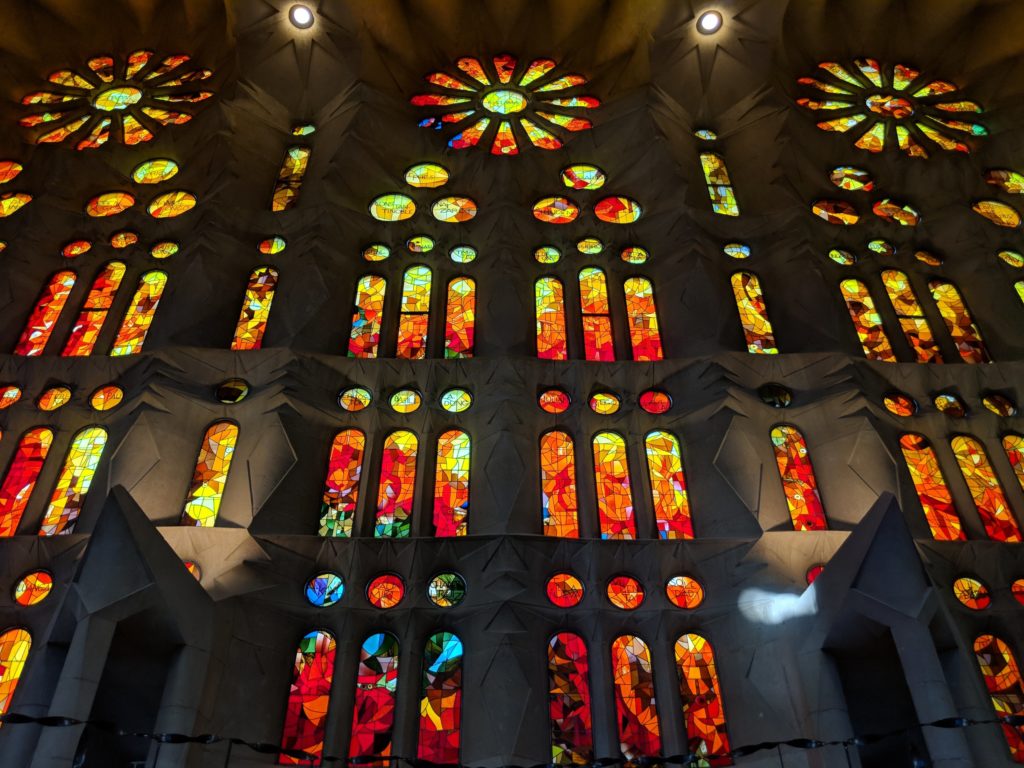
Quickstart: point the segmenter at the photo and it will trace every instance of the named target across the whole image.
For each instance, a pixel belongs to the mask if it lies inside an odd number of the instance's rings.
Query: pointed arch
[[[884,270],[881,274],[886,291],[907,341],[915,355],[916,363],[942,363],[943,359],[934,335],[919,303],[915,292],[906,273],[899,270]]]
[[[577,487],[574,444],[571,436],[563,430],[551,430],[542,435],[540,441],[541,497],[544,535],[565,538],[579,538]]]
[[[556,765],[584,765],[594,761],[588,655],[585,643],[578,635],[568,632],[561,632],[554,635],[548,643],[549,716],[551,731],[551,762]]]
[[[434,532],[436,537],[466,536],[467,532],[469,509],[471,442],[468,434],[458,429],[445,431],[437,440],[433,513]]]
[[[38,356],[42,354],[59,319],[77,279],[76,273],[68,270],[55,273],[49,280],[41,292],[28,319],[13,353],[20,356]]]
[[[973,648],[977,662],[996,716],[1001,717],[1009,715],[1024,716],[1024,686],[1022,682],[1019,665],[1010,647],[999,637],[989,634],[977,636]],[[1002,729],[1010,751],[1012,760],[1019,763],[1024,762],[1024,726],[1015,726],[1004,723]]]
[[[420,703],[419,732],[417,755],[419,759],[442,764],[455,764],[459,762],[461,734],[462,677],[463,644],[457,636],[449,632],[436,632],[428,638],[423,659],[423,685]]]
[[[315,756],[314,765],[320,765],[322,756],[335,663],[336,643],[334,636],[326,630],[315,630],[305,635],[300,642],[295,656],[293,676],[286,707],[285,720],[281,744],[282,750],[299,750]],[[309,761],[280,754],[279,765],[308,765]]]
[[[779,425],[771,430],[771,438],[774,448],[779,473],[793,525],[795,530],[800,531],[827,530],[827,523],[813,468],[803,436],[796,428],[790,425]]]
[[[743,271],[734,273],[730,278],[741,322],[746,340],[748,352],[755,354],[778,354],[772,327],[767,315],[766,303],[758,277],[752,273]]]
[[[445,328],[445,359],[472,358],[474,353],[476,301],[476,283],[471,277],[461,276],[453,279],[448,283]]]
[[[932,295],[961,357],[967,363],[987,363],[992,361],[979,329],[974,322],[965,302],[958,290],[952,283],[939,280],[931,280],[928,285]]]
[[[409,537],[411,533],[411,521],[415,488],[418,441],[416,435],[406,429],[390,433],[384,442],[379,484],[375,528],[375,537]]]
[[[987,457],[985,450],[979,440],[967,435],[958,435],[951,438],[950,443],[965,481],[970,491],[988,536],[995,541],[1013,543],[1022,542],[1020,529],[1003,491],[999,480]]]
[[[660,727],[656,705],[651,655],[647,645],[642,639],[634,635],[622,635],[613,640],[611,649],[614,695],[620,750],[627,760],[633,761],[640,757],[660,755],[661,750]]]
[[[649,432],[645,439],[645,448],[651,484],[652,499],[658,533],[661,539],[693,539],[694,535],[680,445],[678,440],[671,432],[660,430]]]
[[[87,356],[92,354],[103,326],[126,271],[126,265],[119,261],[112,261],[105,265],[94,281],[89,293],[73,326],[62,353],[63,356]]]
[[[966,540],[962,522],[958,514],[942,473],[936,453],[927,440],[921,435],[914,433],[905,433],[900,438],[900,446],[920,503],[923,509],[933,539],[940,541]]]
[[[0,537],[9,537],[15,534],[44,464],[53,441],[53,431],[46,427],[35,427],[25,432],[18,443],[0,488]]]
[[[885,331],[881,316],[876,308],[868,288],[862,281],[855,279],[848,279],[840,282],[840,289],[864,353],[867,359],[895,363],[897,359]]]
[[[347,429],[338,432],[332,443],[328,460],[328,465],[320,512],[320,522],[319,535],[323,537],[351,537],[358,500],[360,478],[362,470],[365,446],[365,434],[357,429]]]
[[[103,427],[91,426],[81,430],[73,438],[41,525],[39,535],[46,536],[73,533],[78,518],[80,514],[107,441],[107,431]]]
[[[404,272],[399,322],[396,357],[407,359],[422,359],[426,357],[429,324],[432,273],[428,267],[421,265],[412,265]]]
[[[635,276],[626,279],[623,285],[625,297],[627,319],[634,361],[658,361],[664,358],[652,281],[643,276]]]
[[[392,753],[392,747],[398,678],[399,644],[395,636],[387,632],[378,632],[370,635],[362,645],[356,679],[354,708],[348,757],[376,758],[389,757]]]
[[[606,431],[597,433],[592,441],[599,522],[602,539],[635,539],[637,535],[627,450],[624,439],[618,434]]]
[[[219,421],[209,425],[201,444],[194,472],[182,514],[181,525],[201,527],[213,527],[216,521],[238,438],[239,428],[235,423],[228,421]]]
[[[31,650],[32,640],[31,634],[23,628],[11,628],[0,634],[0,715],[7,714],[10,709],[12,700],[28,659]]]
[[[231,350],[253,350],[262,348],[263,338],[265,333],[278,280],[278,271],[270,266],[259,266],[250,275],[236,328],[231,345]]]
[[[578,274],[585,356],[587,361],[615,361],[615,356],[606,278],[604,271],[595,267],[588,267],[581,270]]]
[[[730,749],[723,702],[712,645],[699,634],[689,633],[681,636],[675,643],[675,659],[680,685],[684,722],[686,727],[688,751],[703,761],[714,760],[713,765],[724,765],[731,764],[729,756]]]
[[[357,284],[351,330],[348,345],[348,356],[358,358],[376,358],[378,354],[387,282],[383,277],[371,274],[361,277]]]
[[[561,281],[554,277],[545,276],[538,279],[535,285],[537,355],[539,359],[558,360],[566,360],[568,356],[567,333],[565,316],[564,289]]]
[[[166,273],[158,270],[153,270],[142,275],[137,289],[127,310],[112,347],[111,356],[123,356],[137,354],[141,352],[167,282],[168,277]]]

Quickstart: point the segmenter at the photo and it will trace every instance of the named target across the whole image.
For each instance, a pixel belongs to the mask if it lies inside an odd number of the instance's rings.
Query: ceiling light
[[[288,13],[289,19],[294,26],[301,29],[306,29],[312,26],[314,22],[314,14],[308,7],[300,4],[296,4],[291,7]]]
[[[723,18],[720,12],[712,10],[703,12],[698,18],[697,23],[698,31],[704,34],[711,34],[717,31],[721,28],[723,22]]]

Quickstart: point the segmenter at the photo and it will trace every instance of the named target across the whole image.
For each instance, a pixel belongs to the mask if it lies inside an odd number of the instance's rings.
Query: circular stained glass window
[[[966,576],[957,578],[953,583],[952,589],[956,599],[969,609],[977,611],[983,610],[991,604],[991,597],[988,587],[978,579]]]
[[[310,604],[317,607],[328,607],[335,604],[342,598],[344,591],[344,582],[341,576],[331,572],[325,572],[312,577],[305,586],[305,597]]]
[[[883,396],[883,405],[889,412],[897,416],[904,417],[908,417],[916,414],[918,409],[916,401],[908,395],[898,392],[890,392]]]
[[[824,570],[824,565],[820,564],[815,564],[808,569],[805,575],[806,582],[809,587],[812,584]]]
[[[1011,592],[1014,597],[1019,603],[1024,604],[1024,579],[1016,579],[1011,585]]]
[[[416,235],[407,240],[406,245],[409,251],[413,253],[426,253],[433,250],[435,243],[433,239],[425,235]]]
[[[746,245],[737,243],[728,243],[723,248],[724,253],[728,256],[735,259],[746,259],[750,257],[751,253],[750,247]]]
[[[999,416],[1004,417],[1013,416],[1017,414],[1017,409],[1013,402],[1008,398],[998,393],[989,393],[984,395],[982,401],[985,408]]]
[[[553,388],[544,391],[539,395],[538,402],[541,409],[546,412],[556,414],[565,412],[569,407],[571,403],[570,396],[562,390]]]
[[[215,391],[216,398],[219,402],[227,404],[235,404],[245,399],[249,392],[249,385],[244,379],[238,378],[231,378],[218,384]]]
[[[201,569],[198,563],[192,560],[182,560],[183,564],[188,572],[194,577],[196,581],[201,581],[202,575]]]
[[[397,574],[382,574],[370,580],[366,592],[368,601],[375,607],[383,609],[389,609],[398,605],[404,597],[405,587],[403,580]]]
[[[561,254],[559,250],[552,246],[541,246],[534,250],[534,257],[537,262],[543,264],[553,264],[558,262],[561,258]]]
[[[459,388],[452,388],[443,393],[440,400],[442,408],[449,413],[460,413],[465,411],[472,405],[472,395],[466,390]]]
[[[428,599],[435,605],[442,608],[448,608],[456,606],[464,600],[467,590],[465,581],[459,574],[452,572],[443,572],[433,577],[428,584],[427,591]]]
[[[41,570],[27,573],[19,579],[14,588],[13,595],[14,599],[19,605],[26,606],[36,605],[48,597],[53,587],[53,576],[49,572]]]
[[[620,407],[620,400],[618,396],[609,392],[597,392],[590,396],[589,403],[591,410],[600,415],[610,415],[616,413]]]
[[[638,580],[630,576],[622,575],[613,578],[608,582],[607,591],[608,599],[614,606],[623,610],[635,610],[643,603],[645,595],[644,591]]]
[[[642,409],[648,413],[658,415],[666,413],[672,407],[672,401],[670,397],[667,393],[657,390],[651,389],[641,393],[639,397],[639,404]]]
[[[666,584],[666,594],[670,602],[677,607],[685,609],[694,609],[701,605],[704,599],[704,589],[697,580],[689,576],[673,576]]]
[[[455,263],[465,264],[473,262],[478,256],[476,249],[471,246],[465,245],[459,245],[450,249],[449,254],[450,259]]]
[[[371,262],[377,262],[385,260],[390,256],[390,250],[385,244],[371,244],[363,250],[362,255],[365,260]]]
[[[275,255],[284,251],[286,247],[286,242],[281,236],[277,236],[263,240],[259,243],[258,248],[259,252],[266,255]]]
[[[953,418],[964,418],[967,413],[967,408],[963,401],[957,396],[951,393],[941,393],[935,396],[934,403],[937,409],[944,414]]]
[[[150,255],[156,259],[163,259],[168,258],[178,253],[180,247],[179,244],[171,241],[162,241],[153,245],[150,250]]]
[[[780,384],[774,383],[767,383],[758,388],[758,393],[762,401],[766,404],[776,408],[786,408],[792,403],[792,394],[789,389]]]
[[[636,265],[646,263],[649,257],[648,251],[642,247],[634,246],[630,246],[623,249],[620,255],[621,260],[627,263]]]
[[[118,406],[122,401],[124,396],[124,392],[119,386],[113,385],[105,385],[94,391],[90,397],[90,406],[97,411],[108,411]]]
[[[37,407],[43,411],[54,411],[66,405],[70,400],[72,394],[70,388],[63,386],[56,386],[48,389],[41,394],[37,401]]]
[[[404,389],[396,392],[391,396],[389,402],[393,410],[399,413],[406,414],[414,412],[421,406],[421,396],[417,391],[409,389]]]
[[[582,601],[584,594],[584,587],[579,578],[570,573],[561,572],[553,575],[548,579],[546,586],[546,594],[551,603],[558,607],[565,608],[574,607]]]
[[[344,410],[350,412],[357,412],[362,410],[369,406],[372,400],[372,395],[368,389],[361,387],[354,387],[343,390],[338,397],[338,404]]]
[[[20,388],[14,385],[8,385],[0,387],[0,410],[6,409],[17,402],[21,398],[22,392]]]

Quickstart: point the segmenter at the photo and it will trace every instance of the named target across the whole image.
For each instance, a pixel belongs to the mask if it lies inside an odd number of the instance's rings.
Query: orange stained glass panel
[[[71,271],[62,271],[53,275],[39,297],[29,317],[19,340],[14,350],[14,355],[29,356],[38,356],[42,354],[76,281],[76,274]]]
[[[375,537],[409,537],[411,533],[411,520],[415,487],[418,440],[414,434],[406,430],[399,430],[389,434],[384,443],[376,512]]]
[[[991,363],[991,358],[982,339],[981,333],[971,316],[961,295],[953,284],[934,280],[928,284],[932,295],[962,359],[968,363]]]
[[[578,511],[574,445],[572,439],[566,432],[556,430],[545,433],[540,439],[541,497],[544,535],[571,538],[579,538]]]
[[[1024,491],[1024,436],[1017,434],[1008,434],[1003,437],[1002,443],[1008,459],[1014,471],[1016,478]]]
[[[874,303],[866,285],[858,279],[847,279],[840,282],[840,288],[860,343],[867,359],[888,362],[898,362],[885,331],[881,316],[876,309]]]
[[[49,596],[54,586],[54,580],[52,574],[43,570],[26,573],[17,583],[13,594],[16,603],[26,607],[38,604]]]
[[[552,637],[548,645],[549,714],[551,730],[551,762],[555,765],[583,766],[591,763],[593,758],[592,718],[587,651],[584,641],[577,634],[562,632]]]
[[[539,359],[566,360],[568,356],[563,284],[555,277],[541,277],[535,284],[536,321],[537,329],[537,354]]]
[[[110,356],[121,356],[137,354],[141,352],[148,332],[153,322],[157,308],[167,282],[167,273],[155,270],[143,274],[114,342]]]
[[[252,350],[261,349],[278,280],[278,271],[272,267],[262,266],[254,270],[250,276],[240,314],[231,346],[231,350]]]
[[[881,275],[888,295],[908,343],[915,353],[916,363],[942,362],[942,357],[930,327],[924,315],[908,277],[904,272],[897,270],[884,270]]]
[[[348,356],[359,358],[376,358],[378,353],[386,287],[386,278],[374,275],[368,275],[361,278],[357,286],[352,324],[348,347]]]
[[[602,539],[635,539],[637,535],[626,446],[622,436],[611,432],[600,432],[593,438],[593,452],[599,522]]]
[[[592,361],[614,361],[615,357],[610,316],[606,278],[604,272],[597,268],[589,267],[579,271],[579,284],[585,355],[586,359]]]
[[[315,757],[312,761],[296,758],[281,754],[278,761],[279,765],[320,765],[335,665],[336,643],[333,635],[327,631],[317,630],[309,633],[302,638],[295,656],[293,676],[285,712],[285,722],[281,745],[282,749],[300,750]]]
[[[996,716],[1024,715],[1024,688],[1017,660],[1007,644],[997,636],[986,634],[976,638],[973,649]],[[1002,729],[1010,751],[1011,759],[1018,763],[1024,762],[1024,726],[1015,726],[1003,723]]]
[[[6,474],[0,486],[0,537],[14,536],[44,464],[53,440],[53,431],[45,427],[36,427],[25,432],[18,444]]]
[[[679,678],[684,720],[687,734],[687,751],[697,755],[700,764],[717,766],[731,764],[728,754],[730,749],[723,703],[713,651],[710,643],[702,636],[691,633],[682,636],[675,642],[675,660]]]
[[[626,759],[632,761],[645,756],[658,756],[661,751],[660,728],[656,705],[651,655],[647,645],[642,639],[633,635],[623,635],[613,641],[611,651],[615,707],[620,751]]]
[[[462,686],[462,668],[463,646],[459,638],[450,632],[437,632],[428,637],[424,653],[421,696],[419,704],[419,735],[417,747],[417,758],[437,764],[455,764],[459,762],[461,734]]]
[[[359,489],[365,446],[365,436],[361,431],[354,429],[347,429],[339,432],[334,438],[329,455],[327,473],[321,506],[319,535],[325,537],[351,537],[358,500]]]
[[[73,438],[41,525],[39,535],[47,536],[73,533],[107,441],[107,432],[103,427],[93,426],[79,431]]]
[[[774,448],[778,468],[794,529],[800,531],[826,530],[827,526],[825,515],[805,440],[798,430],[791,426],[783,425],[771,429],[771,438]]]
[[[439,537],[466,536],[467,532],[467,520],[469,512],[469,496],[471,449],[471,440],[465,432],[458,430],[449,430],[440,435],[437,444],[433,512],[434,536]]]
[[[288,147],[273,193],[271,210],[275,212],[279,212],[291,209],[297,204],[302,181],[306,171],[311,151],[310,147],[298,146]]]
[[[9,712],[15,691],[28,659],[32,642],[31,634],[26,630],[19,628],[6,630],[0,637],[0,716]]]
[[[468,358],[473,356],[475,331],[476,289],[475,281],[468,277],[456,277],[448,283],[445,323],[445,359]]]
[[[766,304],[758,277],[750,272],[737,272],[732,275],[731,282],[747,344],[748,351],[755,354],[777,354],[773,330],[767,316]]]
[[[211,527],[215,525],[237,441],[239,432],[238,426],[232,422],[220,421],[210,425],[205,434],[200,449],[195,469],[186,500],[180,525],[200,527]]]
[[[396,357],[408,359],[424,359],[426,355],[432,276],[430,268],[420,265],[408,268],[404,274],[396,354]]]
[[[646,277],[629,277],[624,282],[627,319],[634,361],[656,361],[664,358],[652,283]]]
[[[92,353],[126,270],[126,266],[123,262],[114,261],[107,264],[96,278],[67,340],[62,356],[87,356]]]
[[[966,540],[962,522],[957,512],[940,468],[937,455],[924,437],[913,432],[900,436],[900,446],[920,503],[933,538],[939,541]]]
[[[1022,541],[1020,530],[1003,492],[998,478],[988,459],[982,444],[970,436],[960,435],[951,439],[950,444],[988,535],[992,540],[1015,543]]]
[[[652,431],[645,439],[645,448],[651,484],[651,490],[658,534],[663,539],[693,539],[694,534],[679,441],[674,435],[666,431]]]

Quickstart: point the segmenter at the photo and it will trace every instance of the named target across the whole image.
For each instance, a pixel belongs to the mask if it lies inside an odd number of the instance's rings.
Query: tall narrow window
[[[461,724],[462,674],[463,645],[459,638],[450,632],[438,632],[428,637],[423,662],[423,686],[420,707],[418,751],[418,759],[443,764],[454,764],[459,763]]]
[[[585,642],[577,634],[562,632],[553,636],[548,643],[549,714],[551,729],[551,762],[556,765],[584,765],[593,762],[593,748],[591,702],[589,683],[589,667]]]
[[[867,359],[888,362],[898,362],[885,331],[881,317],[876,308],[866,285],[858,279],[847,279],[840,282],[840,288],[860,343]]]
[[[616,637],[611,648],[615,705],[621,753],[630,761],[647,756],[658,756],[661,750],[660,730],[656,704],[650,650],[641,638],[631,635]]]
[[[437,448],[434,493],[433,519],[435,536],[440,537],[463,536],[467,535],[467,520],[469,512],[469,494],[471,447],[470,438],[465,432],[458,430],[449,430],[438,437]]]
[[[888,295],[898,318],[901,328],[919,363],[942,362],[942,357],[930,327],[924,315],[908,277],[904,272],[897,270],[884,270],[881,275]]]
[[[6,714],[10,708],[14,694],[28,658],[31,647],[32,639],[28,631],[20,628],[14,628],[6,631],[0,635],[0,715]]]
[[[62,271],[53,275],[41,293],[28,319],[14,351],[14,355],[27,356],[38,356],[42,354],[55,326],[58,321],[76,281],[76,274],[72,271]]]
[[[585,358],[590,361],[615,361],[606,278],[604,272],[597,268],[589,267],[579,271],[579,283]]]
[[[288,148],[274,189],[272,201],[272,211],[277,212],[288,210],[292,208],[297,204],[302,181],[306,171],[311,150],[308,146],[293,146]]]
[[[392,745],[398,676],[399,644],[395,636],[386,632],[371,634],[362,645],[356,680],[354,709],[349,750],[349,757],[378,758],[389,757],[392,753]],[[375,762],[369,761],[360,764],[379,766],[387,765],[386,761]]]
[[[1007,644],[997,636],[986,634],[978,637],[974,643],[974,652],[994,710],[997,717],[1011,715],[1024,716],[1024,688],[1017,660]],[[1024,762],[1024,726],[1003,724],[1002,729],[1011,753],[1011,759],[1018,763]]]
[[[763,296],[758,277],[750,272],[737,272],[732,275],[731,282],[747,344],[748,352],[756,354],[778,354],[771,324],[768,319],[765,300]]]
[[[972,318],[961,295],[953,284],[936,280],[929,282],[929,288],[962,359],[968,363],[984,363],[991,362],[991,358],[982,339],[981,333]]]
[[[476,299],[476,288],[475,281],[468,277],[456,277],[448,283],[445,329],[445,359],[472,358],[474,351]]]
[[[286,708],[285,721],[281,744],[282,749],[299,750],[316,756],[314,764],[320,766],[335,664],[336,644],[334,636],[325,630],[311,631],[302,638],[295,656],[293,677]],[[279,755],[279,765],[308,765],[309,761],[283,755]]]
[[[44,464],[53,440],[53,431],[45,427],[36,427],[25,432],[16,448],[12,459],[0,488],[0,537],[14,536]]]
[[[555,277],[542,277],[535,283],[535,292],[537,335],[537,354],[539,359],[566,360],[568,356],[563,284]]]
[[[658,532],[661,539],[693,539],[694,535],[679,442],[674,435],[666,431],[653,431],[645,438],[645,447],[650,476],[653,504]]]
[[[231,346],[231,350],[253,350],[261,348],[278,280],[278,271],[269,266],[262,266],[255,269],[250,276],[240,314]]]
[[[83,506],[107,441],[107,432],[103,427],[93,426],[81,430],[74,436],[45,514],[39,533],[44,536],[72,533]]]
[[[728,754],[730,749],[723,704],[713,651],[710,643],[702,636],[690,633],[680,637],[675,644],[675,659],[680,682],[680,692],[683,705],[683,713],[687,734],[687,752],[698,755],[699,764],[727,765],[731,763]]]
[[[700,157],[702,167],[714,213],[721,215],[734,216],[739,216],[740,212],[739,208],[724,159],[719,154],[711,152],[701,152]]]
[[[900,436],[900,445],[905,461],[932,535],[936,541],[953,541],[966,539],[962,524],[943,476],[934,450],[923,436],[913,433]]]
[[[407,269],[404,275],[396,354],[398,358],[413,359],[424,359],[426,355],[429,318],[432,275],[428,267],[417,265]]]
[[[626,446],[622,436],[611,432],[600,432],[593,438],[593,452],[599,521],[602,539],[635,539],[637,535]]]
[[[1002,490],[1000,483],[980,442],[971,437],[962,435],[951,438],[951,446],[988,535],[992,540],[1015,543],[1022,541],[1020,530]]]
[[[418,442],[414,433],[404,430],[399,430],[390,434],[384,442],[376,515],[375,537],[410,537],[416,474]]]
[[[823,530],[827,529],[826,517],[817,487],[817,483],[804,438],[798,430],[788,425],[782,425],[771,429],[771,438],[774,448],[778,468],[794,529],[798,531]]]
[[[630,277],[625,280],[624,289],[629,330],[634,361],[658,361],[664,358],[652,283],[646,277]]]
[[[358,358],[376,358],[378,354],[386,288],[386,281],[382,276],[368,275],[360,278],[357,286],[351,333],[348,348],[348,356]]]
[[[215,525],[237,441],[239,430],[237,425],[227,420],[213,423],[208,429],[203,439],[181,519],[181,525],[201,527],[211,527]]]
[[[574,446],[572,438],[565,431],[553,430],[542,435],[540,442],[541,488],[544,535],[565,538],[578,538],[580,534],[578,522],[578,510]]]
[[[348,429],[339,432],[334,439],[331,448],[321,507],[319,535],[325,537],[351,537],[354,519],[358,501],[359,485],[363,462],[365,443],[365,435],[357,429]]]
[[[1024,490],[1024,436],[1017,434],[1009,434],[1003,437],[1002,443],[1007,456],[1022,490]]]
[[[151,271],[143,274],[117,335],[110,356],[119,356],[132,355],[141,352],[167,281],[167,274],[161,271]]]
[[[126,264],[114,260],[105,266],[95,280],[79,315],[74,324],[62,354],[66,356],[87,356],[92,354],[103,326],[126,271]]]

